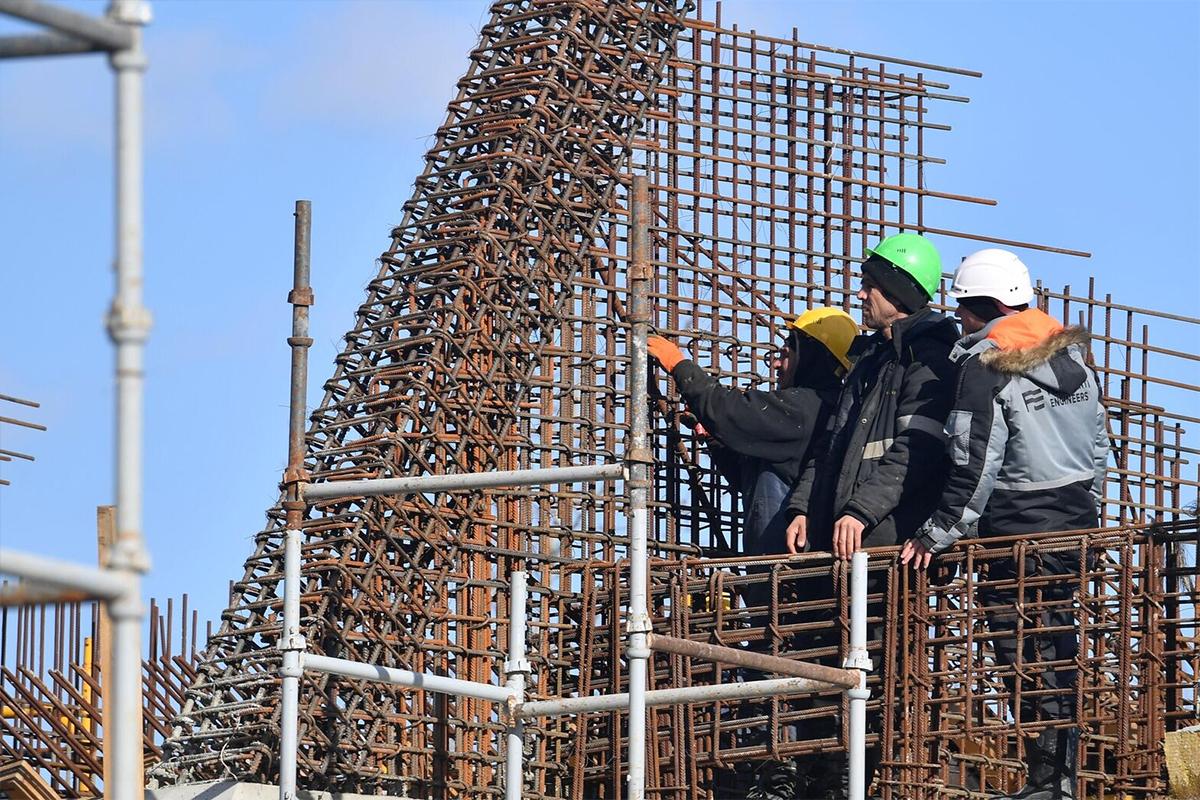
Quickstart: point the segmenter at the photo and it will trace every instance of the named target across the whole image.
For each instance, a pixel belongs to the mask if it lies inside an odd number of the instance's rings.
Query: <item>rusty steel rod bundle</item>
[[[50,790],[64,797],[96,796],[104,793],[102,779],[106,734],[102,726],[107,683],[103,669],[104,629],[96,602],[72,601],[7,606],[0,611],[0,763],[19,758],[37,769]],[[151,763],[157,760],[186,690],[196,676],[198,641],[203,635],[196,610],[190,608],[187,594],[177,603],[168,599],[165,609],[152,600],[149,607],[148,644],[141,670],[144,726],[141,737],[143,749]]]

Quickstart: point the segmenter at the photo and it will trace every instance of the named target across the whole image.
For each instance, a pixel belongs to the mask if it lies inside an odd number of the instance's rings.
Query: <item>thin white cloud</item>
[[[439,120],[440,112],[456,93],[456,82],[466,71],[468,53],[476,42],[479,20],[466,5],[368,2],[352,2],[335,5],[315,4],[316,14],[297,30],[295,39],[279,57],[281,68],[267,86],[263,109],[268,116],[281,122],[302,121],[326,123],[345,128],[362,128],[420,120]]]
[[[238,108],[238,89],[268,61],[266,48],[210,28],[195,28],[167,32],[149,39],[147,45],[150,67],[146,77],[146,124],[148,141],[151,146],[166,144],[174,146],[223,141],[233,133],[244,110]]]
[[[185,30],[148,31],[146,46],[149,64],[145,80],[144,123],[148,147],[185,146],[222,141],[236,128],[239,115],[236,88],[261,67],[267,51],[245,43],[235,42],[217,30],[197,28]],[[14,62],[0,73],[0,144],[9,156],[38,157],[61,157],[66,149],[106,152],[112,143],[113,107],[113,76],[102,55]]]

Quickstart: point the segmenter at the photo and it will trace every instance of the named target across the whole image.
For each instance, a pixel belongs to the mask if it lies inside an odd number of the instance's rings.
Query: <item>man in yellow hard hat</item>
[[[775,376],[774,391],[743,390],[727,387],[684,356],[677,346],[662,337],[649,337],[649,351],[672,376],[686,404],[699,422],[697,430],[707,434],[707,448],[714,464],[741,497],[744,512],[740,550],[751,555],[797,552],[787,541],[783,504],[815,442],[822,436],[841,389],[843,376],[850,366],[848,355],[859,328],[847,313],[834,307],[809,310],[788,323],[786,343],[773,354],[770,364]],[[783,783],[795,790],[803,783],[801,764],[794,760],[769,760],[758,769],[756,783],[746,797],[768,797]],[[766,581],[749,584],[742,595],[747,607],[762,608],[768,602]],[[743,731],[746,743],[763,742],[769,733],[765,726]],[[750,670],[746,679],[766,677]]]
[[[851,365],[847,356],[859,327],[844,310],[833,308],[811,309],[789,323],[786,343],[771,358],[777,386],[773,391],[744,390],[723,386],[663,337],[650,336],[647,349],[673,377],[681,395],[709,438],[710,452],[716,465],[742,497],[744,516],[742,552],[749,554],[795,552],[785,540],[786,521],[780,514],[785,499],[809,453],[813,439],[825,429],[828,415],[840,392],[842,377]]]

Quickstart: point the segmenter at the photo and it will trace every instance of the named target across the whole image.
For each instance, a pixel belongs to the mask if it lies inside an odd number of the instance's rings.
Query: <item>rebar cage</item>
[[[1036,245],[932,227],[924,201],[988,203],[992,201],[927,188],[942,161],[926,151],[926,132],[949,130],[936,118],[968,71],[858,53],[738,30],[682,0],[513,0],[496,2],[387,250],[310,421],[306,467],[317,481],[615,462],[625,457],[627,204],[624,175],[644,170],[651,182],[654,324],[712,373],[742,387],[767,383],[764,359],[785,320],[812,306],[835,304],[856,314],[857,269],[865,245],[899,230],[1038,249]],[[464,495],[362,498],[318,503],[304,525],[302,623],[312,652],[496,683],[504,658],[507,574],[519,565],[531,574],[530,697],[619,692],[624,678],[618,631],[627,590],[618,577],[628,542],[616,483],[589,483]],[[1194,334],[1198,320],[1119,305],[1090,282],[1086,296],[1040,288],[1038,304],[1061,319],[1089,326],[1109,408],[1113,450],[1103,533],[1011,545],[1095,553],[1095,564],[1077,573],[1071,612],[1084,631],[1078,683],[1085,724],[1084,778],[1090,790],[1162,796],[1160,734],[1196,718],[1195,526],[1183,509],[1197,482],[1182,429],[1199,421],[1175,412],[1196,398],[1182,374],[1197,356],[1162,345]],[[1018,777],[1022,735],[1038,726],[1009,724],[1002,673],[992,664],[977,589],[998,546],[955,550],[928,578],[896,569],[893,555],[875,555],[876,661],[874,735],[885,752],[877,786],[893,798],[1011,785]],[[826,560],[751,565],[732,560],[741,545],[739,501],[712,469],[702,444],[678,424],[682,409],[670,381],[654,375],[652,533],[656,629],[799,657],[837,660],[843,645],[844,579]],[[301,687],[301,787],[431,798],[500,795],[503,725],[487,703],[309,674]],[[162,762],[150,774],[159,785],[224,777],[276,781],[283,512],[275,506],[203,656]],[[693,706],[652,713],[650,784],[656,794],[698,799],[738,790],[765,759],[843,748],[838,703],[818,700]],[[621,797],[624,758],[621,713],[538,721],[528,727],[525,791],[530,798]],[[736,679],[731,671],[657,656],[655,687]],[[1149,322],[1170,335],[1151,343]]]

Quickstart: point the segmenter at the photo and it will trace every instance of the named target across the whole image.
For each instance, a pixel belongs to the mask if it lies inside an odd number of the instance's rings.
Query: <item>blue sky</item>
[[[488,9],[485,2],[157,0],[147,33],[146,302],[156,319],[147,351],[145,525],[154,563],[145,591],[161,599],[188,591],[203,617],[215,620],[275,496],[286,449],[291,211],[297,197],[314,201],[312,401],[316,399],[409,190]],[[941,109],[954,132],[931,137],[927,148],[950,161],[926,173],[930,188],[996,198],[995,209],[934,201],[927,209],[929,224],[1093,251],[1091,260],[1029,254],[1030,267],[1051,285],[1083,287],[1091,273],[1122,302],[1200,315],[1200,276],[1194,255],[1200,217],[1200,5],[1194,3],[872,2],[745,2],[725,2],[723,21],[783,36],[798,26],[802,40],[981,70],[983,79],[956,78],[952,92],[971,96],[971,104]],[[0,391],[42,401],[42,409],[24,414],[49,426],[45,434],[0,427],[0,447],[35,453],[37,463],[0,464],[0,535],[2,545],[82,560],[95,558],[94,508],[112,500],[112,354],[101,323],[112,294],[111,76],[101,57],[0,62]],[[1164,329],[1160,341],[1194,351],[1195,328]],[[950,263],[973,248],[968,242],[939,242]],[[101,14],[104,3],[71,2],[72,7]]]

